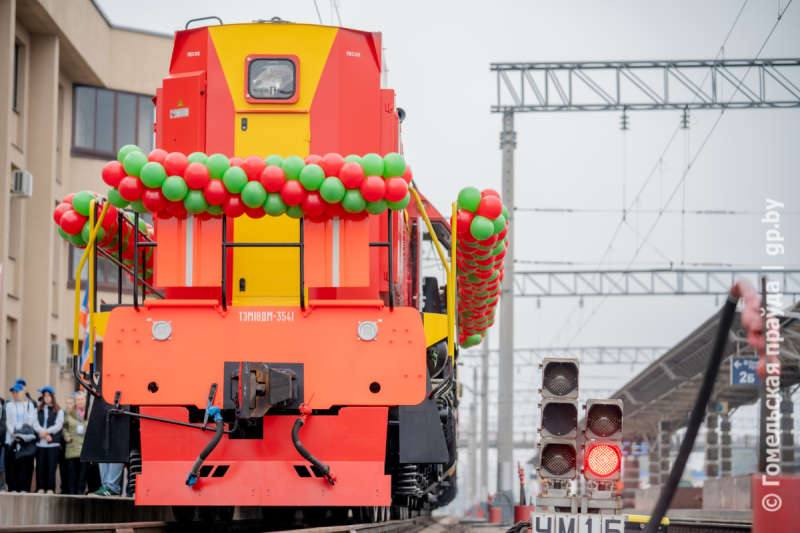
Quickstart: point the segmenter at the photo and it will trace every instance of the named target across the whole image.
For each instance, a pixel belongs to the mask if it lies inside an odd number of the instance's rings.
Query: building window
[[[154,148],[154,134],[155,108],[150,96],[86,86],[75,86],[73,108],[73,131],[72,154],[107,159],[115,159],[120,148],[128,144],[136,144],[146,153]]]
[[[14,110],[18,112],[18,96],[17,98],[18,92],[19,64],[20,46],[18,43],[15,43],[14,48],[14,60],[13,83],[13,97],[12,106]]]

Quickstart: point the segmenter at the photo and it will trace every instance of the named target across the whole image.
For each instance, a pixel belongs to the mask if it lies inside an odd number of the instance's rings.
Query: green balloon
[[[76,193],[72,200],[72,204],[75,211],[84,216],[89,216],[90,210],[90,205],[92,200],[96,200],[93,194],[87,191],[82,191],[77,193]]]
[[[236,194],[240,193],[248,182],[246,172],[240,167],[231,167],[225,171],[222,180],[225,185],[227,190],[232,194]]]
[[[69,238],[69,234],[68,234],[59,226],[57,226],[57,230],[60,236],[66,240],[70,239]]]
[[[206,212],[214,216],[219,216],[223,214],[223,209],[221,205],[208,205],[207,209],[206,207]]]
[[[459,192],[458,197],[458,204],[463,208],[470,212],[475,213],[482,198],[481,193],[476,187],[466,187]]]
[[[357,155],[353,154],[354,155],[349,155],[344,158],[344,162],[346,163],[353,162],[360,163],[361,161],[361,157]]]
[[[479,334],[474,334],[467,337],[467,341],[473,346],[480,343],[483,337]]]
[[[144,206],[141,199],[138,200],[130,202],[130,207],[135,211],[139,213],[146,213],[149,211]]]
[[[299,180],[303,186],[308,191],[315,191],[319,189],[325,179],[325,172],[318,164],[309,164],[302,169],[299,176]]]
[[[509,213],[507,208],[504,204],[502,208],[502,215],[506,222],[508,222],[509,217]]]
[[[147,156],[140,151],[132,151],[127,155],[123,161],[123,167],[127,175],[139,177],[142,169],[148,162]]]
[[[190,164],[195,162],[199,162],[205,164],[208,158],[206,154],[202,152],[195,152],[190,154],[187,158]]]
[[[203,212],[207,209],[208,205],[203,195],[203,190],[190,190],[187,194],[183,201],[185,209],[192,214],[199,214]]]
[[[146,235],[147,231],[147,224],[145,220],[144,220],[140,217],[138,223],[140,231],[144,232]]]
[[[390,210],[397,211],[401,211],[406,208],[410,201],[411,196],[409,191],[406,195],[401,201],[395,202],[388,202],[388,206]]]
[[[82,235],[81,233],[76,233],[78,234],[68,236],[68,240],[75,246],[82,247],[82,246],[86,246],[87,242],[83,240]]]
[[[406,170],[406,163],[404,158],[399,154],[392,152],[383,157],[384,169],[384,175],[386,178],[402,176]]]
[[[304,213],[300,205],[294,206],[289,206],[286,211],[287,216],[294,219],[299,219],[303,217]]]
[[[122,164],[126,156],[132,152],[136,151],[141,152],[141,150],[138,146],[134,145],[125,145],[119,150],[117,160]]]
[[[337,203],[341,201],[345,194],[346,190],[340,179],[336,177],[329,177],[324,179],[319,189],[321,197],[328,203]]]
[[[475,283],[482,281],[481,279],[477,277],[474,273],[469,273],[471,274],[468,274],[467,278],[470,282]]]
[[[283,201],[279,193],[269,193],[263,205],[265,212],[269,215],[275,217],[286,213],[287,207]]]
[[[506,220],[502,215],[492,220],[493,228],[494,226],[493,234],[498,235],[505,229],[506,225]]]
[[[365,172],[365,176],[371,176],[373,175],[382,176],[384,172],[384,162],[382,157],[375,153],[371,153],[364,156],[359,162]]]
[[[366,207],[366,202],[358,189],[350,189],[352,190],[347,190],[342,200],[342,206],[345,211],[353,214],[362,212]]]
[[[129,206],[129,202],[120,196],[117,188],[113,188],[108,191],[107,196],[111,205],[117,208],[124,208]]]
[[[265,160],[267,166],[282,166],[284,159],[282,156],[278,155],[269,155]]]
[[[281,165],[281,167],[286,175],[287,180],[298,180],[301,172],[305,166],[305,163],[303,159],[297,156],[290,156],[285,159]]]
[[[241,193],[241,198],[244,204],[249,208],[253,208],[262,206],[266,200],[267,194],[262,184],[257,181],[251,181],[246,183]]]
[[[157,162],[147,162],[140,172],[140,179],[145,186],[149,188],[156,188],[161,187],[164,182],[167,178],[166,172],[163,166]]]
[[[470,232],[473,237],[478,240],[483,240],[493,236],[494,226],[492,221],[477,214],[473,219],[470,225]]]
[[[209,171],[210,177],[213,179],[222,179],[223,174],[231,167],[229,159],[224,154],[213,154],[204,162]]]
[[[466,259],[465,258],[464,263],[470,266],[475,266],[477,263],[473,260]]]
[[[84,226],[81,232],[81,236],[84,242],[88,243],[90,238],[91,231],[91,227],[88,221],[83,225]],[[101,227],[99,230],[96,238],[96,242],[100,242],[105,236],[105,230]]]
[[[503,251],[504,247],[502,242],[500,242],[495,245],[492,250],[491,254],[492,256],[496,256],[500,255]]]
[[[188,192],[188,186],[183,178],[179,176],[169,176],[164,182],[162,186],[162,192],[167,200],[172,201],[179,201],[183,200]]]
[[[382,214],[387,208],[387,203],[385,199],[381,199],[375,202],[367,202],[366,210],[369,214],[378,215]]]

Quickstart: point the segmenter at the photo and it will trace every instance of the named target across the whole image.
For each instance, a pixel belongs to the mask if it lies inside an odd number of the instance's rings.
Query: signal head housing
[[[574,479],[577,474],[577,448],[574,440],[566,439],[542,439],[539,457],[539,474],[542,479]]]
[[[577,400],[566,400],[542,399],[541,426],[540,431],[542,438],[576,438],[578,433],[578,404]]]
[[[574,399],[578,397],[579,373],[579,364],[577,359],[555,358],[545,358],[542,362],[541,366],[542,370],[542,392],[543,398]]]
[[[607,400],[589,399],[586,404],[586,439],[604,439],[621,440],[623,431],[623,405],[621,400],[617,400],[611,399]]]

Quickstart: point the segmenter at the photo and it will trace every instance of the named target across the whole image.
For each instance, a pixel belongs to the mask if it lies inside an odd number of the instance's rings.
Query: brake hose
[[[301,414],[295,422],[292,431],[292,441],[295,447],[301,456],[313,464],[333,486],[336,481],[336,476],[330,472],[330,468],[315,457],[303,446],[299,439],[299,429],[304,426],[306,419],[312,412],[311,408],[306,403],[302,403],[299,409]]]
[[[219,443],[224,432],[224,422],[220,412],[220,407],[214,406],[206,409],[209,416],[214,418],[216,426],[216,431],[210,442],[206,445],[197,458],[190,472],[187,476],[186,485],[190,486],[194,485],[197,481],[202,464]]]

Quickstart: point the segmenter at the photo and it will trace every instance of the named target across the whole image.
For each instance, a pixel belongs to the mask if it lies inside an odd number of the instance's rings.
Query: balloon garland
[[[100,199],[99,195],[90,191],[69,194],[55,209],[53,214],[60,236],[82,250],[87,246],[91,230],[89,219],[91,201]],[[123,216],[127,217],[131,224],[122,224],[122,242],[120,243],[119,232],[118,209],[110,204],[97,235],[98,246],[116,258],[121,245],[122,248],[122,264],[133,272],[134,239],[133,222],[131,215],[123,211]],[[139,275],[146,279],[153,277],[154,247],[140,248],[145,255],[144,263],[139,258]],[[151,225],[140,219],[139,224],[139,229],[147,234],[154,241],[154,231]],[[144,241],[145,237],[139,233],[139,242]]]
[[[493,324],[500,293],[504,266],[503,262],[508,244],[507,230],[508,226],[508,210],[501,202],[499,193],[491,189],[481,191],[473,187],[467,187],[458,194],[457,229],[458,237],[456,255],[458,289],[459,343],[463,349],[479,344],[483,338],[487,329]]]
[[[228,158],[222,154],[209,155],[199,152],[188,155],[156,149],[146,155],[135,145],[126,145],[119,151],[117,160],[106,163],[101,174],[104,181],[111,189],[107,195],[112,205],[118,208],[129,207],[140,213],[151,212],[163,217],[184,217],[188,213],[204,217],[239,216],[246,214],[253,218],[286,214],[291,217],[356,214],[365,211],[370,214],[380,214],[388,209],[402,211],[410,201],[409,185],[413,176],[402,155],[392,152],[383,157],[377,154],[341,156],[337,154],[282,157],[274,154],[264,159],[258,156]]]

